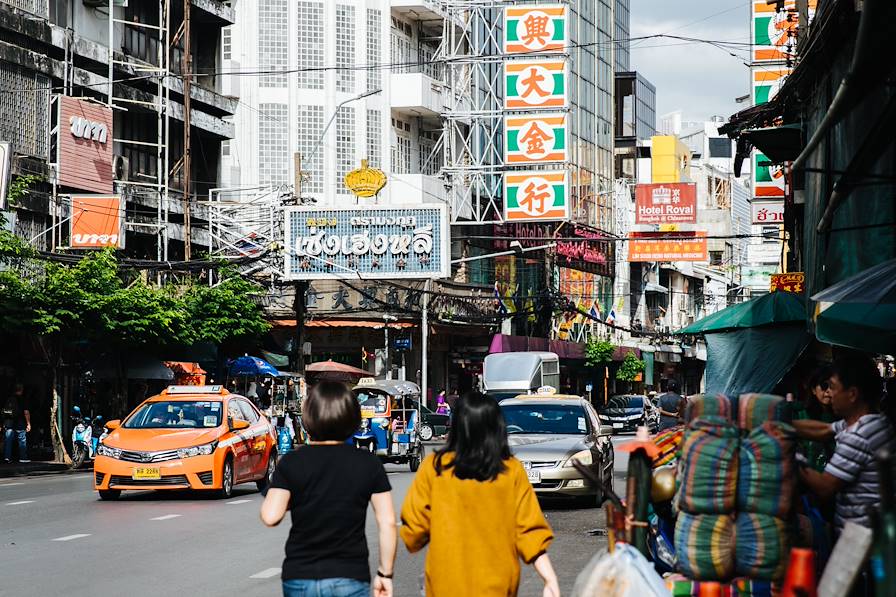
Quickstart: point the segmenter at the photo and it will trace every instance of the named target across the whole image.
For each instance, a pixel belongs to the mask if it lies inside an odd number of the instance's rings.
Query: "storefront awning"
[[[661,285],[652,283],[648,283],[645,285],[644,292],[649,293],[668,294],[668,289]]]
[[[746,130],[742,132],[741,136],[747,138],[753,146],[760,150],[772,163],[781,163],[794,160],[800,153],[803,145],[801,125],[797,124],[790,124],[781,126]]]
[[[750,328],[774,324],[797,322],[805,321],[806,317],[805,305],[803,298],[791,292],[773,292],[757,298],[726,308],[699,320],[688,326],[673,333],[679,335],[687,334],[714,333],[736,329]]]
[[[509,352],[552,352],[556,354],[562,359],[585,360],[585,344],[575,342],[542,338],[496,334],[492,339],[489,350],[489,354]],[[612,359],[618,361],[623,360],[626,354],[631,352],[640,358],[641,352],[638,348],[626,347],[616,347]]]
[[[353,319],[329,319],[325,320],[309,320],[304,322],[304,326],[310,328],[360,328],[383,329],[386,324],[385,321]],[[297,323],[295,319],[278,319],[271,322],[274,327],[284,328],[295,327]],[[391,329],[404,329],[417,327],[417,323],[405,322],[389,322],[387,326]]]

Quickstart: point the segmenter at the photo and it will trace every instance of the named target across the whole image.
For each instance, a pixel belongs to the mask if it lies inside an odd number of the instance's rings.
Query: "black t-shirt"
[[[372,494],[390,491],[391,487],[382,463],[376,456],[345,444],[335,445],[304,445],[285,455],[275,470],[271,487],[289,490],[292,526],[286,543],[282,579],[306,579],[349,578],[370,582],[369,556],[365,533],[367,507]]]
[[[24,415],[24,402],[22,397],[13,394],[8,397],[4,406],[1,412],[4,426],[17,430],[24,430],[26,427],[26,421]]]

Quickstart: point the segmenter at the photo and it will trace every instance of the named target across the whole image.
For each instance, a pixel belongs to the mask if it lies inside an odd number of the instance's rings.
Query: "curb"
[[[34,462],[25,464],[18,463],[10,464],[0,464],[0,478],[7,478],[30,475],[59,474],[70,472],[82,472],[80,471],[74,471],[66,464],[50,462]],[[82,469],[83,471],[92,470],[92,467]]]

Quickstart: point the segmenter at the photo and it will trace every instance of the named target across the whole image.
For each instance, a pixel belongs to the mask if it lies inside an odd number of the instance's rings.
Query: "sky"
[[[747,56],[746,49],[739,51],[744,60],[736,59],[723,50],[707,44],[670,45],[684,43],[678,40],[660,39],[632,41],[631,69],[640,72],[657,88],[657,126],[660,127],[660,115],[681,109],[684,120],[709,120],[713,115],[728,116],[747,107],[747,103],[737,104],[733,99],[749,93],[749,70],[743,63]],[[750,2],[746,0],[631,0],[631,38],[663,33],[717,41],[750,42]]]

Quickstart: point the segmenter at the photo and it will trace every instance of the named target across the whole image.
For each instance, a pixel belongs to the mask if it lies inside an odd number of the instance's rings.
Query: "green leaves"
[[[585,356],[587,364],[594,366],[604,365],[610,362],[613,354],[615,350],[615,346],[609,341],[592,339],[588,341],[585,347]]]
[[[645,363],[636,356],[635,356],[634,352],[628,352],[625,356],[623,361],[616,375],[616,379],[623,381],[636,381],[638,377],[645,369]]]

